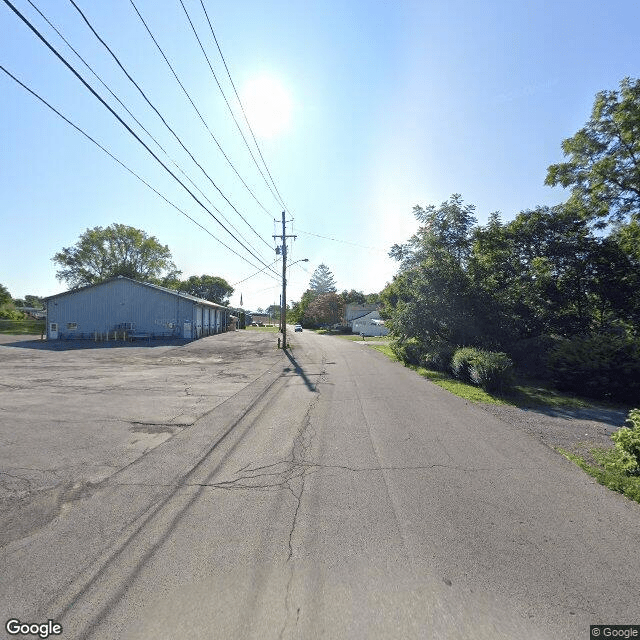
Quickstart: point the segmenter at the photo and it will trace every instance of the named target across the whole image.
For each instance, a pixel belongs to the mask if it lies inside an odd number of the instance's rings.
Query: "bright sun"
[[[263,137],[273,137],[285,131],[290,124],[292,108],[292,101],[288,92],[280,80],[274,76],[264,74],[250,79],[244,86],[242,93],[242,98],[247,116],[256,135]]]

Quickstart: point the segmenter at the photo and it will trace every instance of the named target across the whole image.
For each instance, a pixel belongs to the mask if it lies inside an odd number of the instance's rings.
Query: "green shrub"
[[[540,379],[548,377],[549,373],[548,365],[550,352],[559,344],[560,340],[557,336],[545,335],[541,335],[520,340],[511,345],[508,351],[514,362],[515,367],[520,371],[532,377]]]
[[[469,383],[472,383],[471,374],[470,369],[473,361],[481,353],[478,349],[470,347],[464,347],[456,350],[453,355],[451,361],[451,370],[454,376],[462,381]]]
[[[577,336],[563,341],[550,353],[549,366],[552,379],[558,390],[569,391],[596,398],[623,401],[632,401],[640,397],[640,339],[630,336],[603,334],[597,334],[586,336]]]
[[[626,471],[635,475],[640,475],[640,409],[634,409],[629,412],[625,425],[610,436],[615,443],[616,449],[626,456],[627,464]]]
[[[400,360],[408,364],[419,365],[422,358],[423,348],[420,342],[416,338],[403,339],[405,340],[399,339],[394,340],[389,344],[395,356]]]
[[[21,312],[16,310],[12,302],[6,304],[0,305],[0,319],[13,320],[21,320],[25,318],[25,315]]]
[[[477,355],[470,360],[469,373],[472,382],[489,392],[497,392],[502,393],[513,384],[513,362],[506,353],[485,351],[480,351]]]
[[[428,348],[424,356],[424,363],[426,368],[429,369],[443,372],[447,372],[451,371],[451,364],[452,358],[456,350],[452,345],[444,343],[440,345],[435,345]]]

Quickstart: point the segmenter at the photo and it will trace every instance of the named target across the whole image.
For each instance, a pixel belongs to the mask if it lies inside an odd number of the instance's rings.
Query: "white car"
[[[294,332],[302,332],[303,330],[301,325],[299,324],[298,324],[294,326]]]

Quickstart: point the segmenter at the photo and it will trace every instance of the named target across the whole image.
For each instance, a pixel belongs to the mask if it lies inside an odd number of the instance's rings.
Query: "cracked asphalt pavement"
[[[63,625],[63,639],[265,638],[481,638],[588,638],[590,624],[639,624],[640,506],[602,487],[533,436],[452,395],[365,345],[305,332],[291,335],[292,351],[275,351],[275,334],[246,331],[215,336],[185,345],[59,351],[23,346],[0,346],[0,396],[2,568],[0,607],[4,617],[36,622],[52,619]]]

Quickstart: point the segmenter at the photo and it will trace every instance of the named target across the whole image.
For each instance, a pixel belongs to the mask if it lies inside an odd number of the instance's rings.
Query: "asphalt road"
[[[305,332],[291,335],[292,351],[255,356],[255,377],[175,434],[93,484],[85,484],[52,521],[3,547],[0,609],[5,615],[33,623],[52,619],[63,625],[62,638],[114,639],[241,638],[446,638],[589,638],[589,624],[639,624],[640,506],[598,485],[569,462],[535,439],[441,389],[364,344]]]

